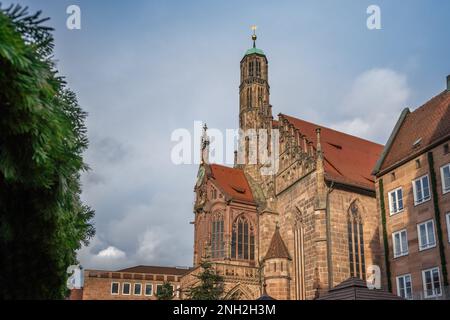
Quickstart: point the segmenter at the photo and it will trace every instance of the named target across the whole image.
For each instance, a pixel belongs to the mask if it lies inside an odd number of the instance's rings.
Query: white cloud
[[[78,258],[82,266],[86,269],[116,269],[124,267],[122,266],[127,266],[127,262],[130,261],[125,251],[113,245],[109,245],[104,241],[97,235],[91,240],[89,247],[83,246],[78,252]]]
[[[371,69],[358,76],[354,82],[349,93],[345,97],[337,111],[343,115],[343,120],[330,125],[335,129],[368,139],[376,141],[380,143],[385,143],[403,108],[407,107],[407,102],[410,96],[410,90],[405,76],[391,69]]]
[[[126,258],[126,256],[125,252],[121,251],[120,249],[116,248],[113,246],[109,246],[109,247],[101,251],[97,254],[97,256],[102,258],[119,259]]]

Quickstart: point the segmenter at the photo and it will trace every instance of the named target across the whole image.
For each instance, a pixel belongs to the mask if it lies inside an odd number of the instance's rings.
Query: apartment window
[[[119,290],[120,284],[117,282],[112,282],[111,287],[111,295],[117,295],[119,294]]]
[[[161,294],[163,289],[163,285],[162,284],[158,284],[156,287],[156,294],[159,295]]]
[[[152,296],[153,294],[153,285],[148,283],[145,286],[145,295],[148,296]]]
[[[402,230],[397,232],[393,233],[392,238],[393,236],[393,242],[394,258],[400,257],[408,254],[408,247],[407,232],[406,230]]]
[[[431,198],[430,193],[429,182],[428,175],[427,175],[413,181],[414,200],[415,204],[416,205],[417,205],[429,200]]]
[[[397,295],[405,299],[412,299],[412,285],[411,276],[412,275],[409,274],[405,275],[399,276],[396,278],[397,286]]]
[[[441,172],[442,186],[443,192],[444,194],[450,192],[450,164],[448,164],[442,167],[441,168]]]
[[[401,212],[404,208],[403,203],[403,193],[402,188],[398,188],[388,193],[389,198],[390,212],[391,215]]]
[[[418,225],[419,248],[420,251],[435,247],[436,246],[436,242],[434,228],[434,220],[430,220],[425,222]]]
[[[135,283],[134,286],[134,295],[141,295],[142,293],[142,287],[141,283]]]
[[[424,290],[425,298],[430,298],[440,296],[442,295],[439,268],[435,268],[424,270],[422,271],[423,285]]]
[[[450,213],[447,213],[446,216],[447,228],[448,238],[449,243],[450,241]]]
[[[122,294],[125,295],[130,295],[131,285],[130,283],[123,283],[122,290]]]

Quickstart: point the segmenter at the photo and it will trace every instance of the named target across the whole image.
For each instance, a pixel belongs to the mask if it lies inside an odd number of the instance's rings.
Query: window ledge
[[[407,253],[396,255],[394,253],[394,257],[392,258],[397,259],[398,259],[402,257],[408,256],[409,254],[409,252],[405,252]]]
[[[431,200],[431,195],[430,197],[425,200],[424,200],[421,202],[414,202],[414,205],[415,207],[423,204]]]
[[[404,207],[402,210],[395,212],[390,212],[390,216],[395,216],[400,214],[404,212],[405,211]]]
[[[426,251],[431,249],[436,248],[437,244],[436,246],[436,242],[433,246],[425,247],[427,248],[422,248],[422,250],[419,246],[419,252],[421,252]]]

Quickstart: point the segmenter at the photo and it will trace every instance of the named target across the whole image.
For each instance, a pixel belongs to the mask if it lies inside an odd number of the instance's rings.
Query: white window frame
[[[428,174],[427,174],[413,180],[412,183],[413,188],[414,204],[416,206],[422,204],[430,200],[431,200],[431,191],[430,180]],[[419,202],[417,198],[416,181],[420,181],[421,188],[422,194],[423,196],[423,189],[424,191],[423,184],[423,179],[426,178],[428,182],[428,192],[429,194],[427,198],[425,198],[423,197]]]
[[[153,284],[151,283],[145,283],[144,291],[144,295],[147,296],[153,296]],[[150,286],[151,288],[151,293],[149,294],[147,294],[147,289],[146,291],[147,286]]]
[[[445,188],[444,172],[444,168],[448,167],[450,171],[450,163],[448,163],[440,168],[441,175],[442,189],[443,194],[449,193],[450,191],[450,185],[447,186],[447,188]]]
[[[409,247],[407,230],[406,229],[402,229],[393,233],[392,236],[393,250],[394,258],[396,258],[408,255],[409,253]],[[396,253],[395,247],[396,249],[396,245],[395,236],[398,234],[400,234],[400,245],[401,251],[400,253]],[[403,234],[401,233],[405,233],[406,239],[406,248],[403,248],[403,244],[401,235]]]
[[[133,295],[137,296],[141,296],[142,294],[142,283],[134,283],[133,286]],[[135,289],[136,289],[136,285],[140,285],[140,290],[139,294],[136,294]]]
[[[450,244],[450,212],[446,214],[446,218],[447,230],[448,241]]]
[[[122,295],[126,295],[127,296],[131,295],[131,292],[132,288],[131,283],[127,282],[124,282],[122,285]],[[128,284],[129,286],[129,293],[124,293],[125,284],[126,285]]]
[[[418,241],[419,247],[419,251],[422,251],[430,249],[435,248],[437,244],[436,233],[434,219],[429,219],[431,220],[428,220],[418,224],[417,227]],[[426,247],[425,248],[421,242],[422,237],[421,236],[420,226],[430,223],[431,221],[433,229],[434,245],[429,245],[429,238],[428,229],[426,226],[425,230],[427,234],[427,242],[428,242]]]
[[[400,187],[388,192],[389,207],[390,209],[390,214],[391,216],[402,212],[404,211],[403,194],[403,190],[402,187]],[[401,191],[402,197],[401,196],[402,202],[402,207],[400,210],[398,205],[399,201],[398,192]],[[397,209],[396,211],[392,210],[394,209],[392,197],[391,194],[394,194],[396,199],[396,203]]]
[[[423,290],[425,298],[432,298],[442,296],[442,289],[443,291],[441,277],[439,267],[434,267],[428,269],[422,270]],[[440,289],[440,293],[438,294],[433,293],[432,295],[428,295],[427,293],[426,280],[425,273],[430,272],[431,272],[431,276],[433,291],[435,291],[433,277],[433,271],[436,270],[437,270],[438,274]]]
[[[397,291],[397,295],[404,298],[408,300],[412,300],[413,296],[413,289],[412,278],[411,274],[405,274],[396,277]],[[406,294],[406,277],[409,277],[410,287],[411,295],[409,296],[404,297],[401,295],[400,288],[400,279],[403,279],[405,286],[404,291],[405,289],[405,296]]]
[[[111,285],[111,291],[110,289],[111,295],[119,295],[120,293],[120,282],[112,282]],[[118,289],[117,293],[113,293],[113,285],[116,284],[118,285]]]

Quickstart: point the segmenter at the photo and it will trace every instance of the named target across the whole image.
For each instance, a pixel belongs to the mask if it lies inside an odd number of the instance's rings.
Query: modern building
[[[408,299],[435,298],[450,298],[448,286],[449,281],[448,266],[450,262],[450,129],[450,76],[448,76],[446,89],[419,108],[412,112],[408,108],[403,111],[374,170],[379,208],[382,218],[382,229],[384,241],[384,253],[386,264],[386,285],[399,295]]]

